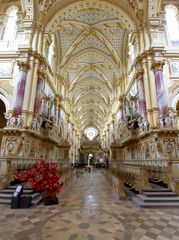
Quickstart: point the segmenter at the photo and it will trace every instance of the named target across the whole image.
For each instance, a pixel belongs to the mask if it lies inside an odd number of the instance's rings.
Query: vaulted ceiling
[[[132,21],[127,13],[116,7],[107,3],[100,5],[100,1],[87,1],[89,0],[73,4],[59,13],[53,18],[48,26],[48,30],[55,34],[58,44],[59,66],[58,65],[60,75],[65,81],[65,85],[67,89],[66,96],[72,104],[71,108],[75,114],[76,120],[83,130],[90,125],[100,130],[104,127],[105,121],[111,109],[112,100],[114,99],[116,90],[119,84],[119,80],[125,69],[124,62],[127,39],[126,37],[129,32],[133,30],[134,26]]]

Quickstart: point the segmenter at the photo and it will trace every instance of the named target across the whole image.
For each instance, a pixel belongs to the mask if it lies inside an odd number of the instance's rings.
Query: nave
[[[150,240],[154,239],[161,240],[177,240],[179,237],[179,209],[164,208],[156,209],[142,209],[138,208],[129,200],[118,200],[117,196],[111,189],[104,176],[106,172],[99,170],[92,173],[87,173],[83,172],[76,178],[60,193],[59,198],[60,201],[59,205],[47,206],[40,204],[29,209],[9,209],[9,206],[4,205],[0,205],[0,240],[8,240],[73,240],[139,240]]]

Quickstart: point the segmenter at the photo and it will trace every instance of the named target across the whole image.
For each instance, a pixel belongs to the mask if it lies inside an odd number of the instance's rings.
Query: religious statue
[[[16,120],[17,122],[17,128],[22,128],[23,124],[23,117],[20,115],[19,114]]]
[[[12,113],[6,112],[8,113],[3,114],[5,115],[5,119],[7,119],[7,121],[6,126],[9,127],[10,127],[10,120],[12,116]]]
[[[90,162],[93,156],[94,155],[90,154],[88,156],[88,165],[86,166],[91,167]]]

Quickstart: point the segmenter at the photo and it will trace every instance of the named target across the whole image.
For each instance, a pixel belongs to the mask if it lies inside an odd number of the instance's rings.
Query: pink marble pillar
[[[19,78],[17,86],[15,102],[14,107],[14,115],[17,116],[21,115],[23,103],[24,97],[25,87],[27,75],[27,72],[29,68],[29,66],[28,62],[18,61],[17,63],[19,67]]]
[[[40,113],[42,102],[42,93],[43,85],[45,77],[45,75],[42,69],[41,68],[38,72],[38,78],[37,83],[36,94],[34,108],[34,114],[37,119],[39,113]]]
[[[145,118],[146,120],[146,102],[145,95],[144,84],[143,75],[144,71],[142,69],[140,72],[139,71],[137,75],[138,83],[139,99],[139,112],[144,120]]]
[[[155,61],[152,66],[154,70],[155,80],[156,89],[157,95],[157,100],[160,114],[160,118],[165,118],[168,110],[168,99],[164,84],[163,73],[163,68],[164,62],[162,61],[155,62],[157,61]]]

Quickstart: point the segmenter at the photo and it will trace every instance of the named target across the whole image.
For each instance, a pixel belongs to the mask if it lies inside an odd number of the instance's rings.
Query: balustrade
[[[120,198],[125,196],[124,185],[126,184],[130,187],[134,189],[139,192],[141,192],[143,189],[148,187],[149,185],[148,179],[149,179],[148,173],[146,169],[147,168],[141,167],[131,166],[127,166],[121,165],[116,168],[112,169],[110,169],[112,170],[107,172],[107,178],[110,183],[113,187],[117,189]]]

